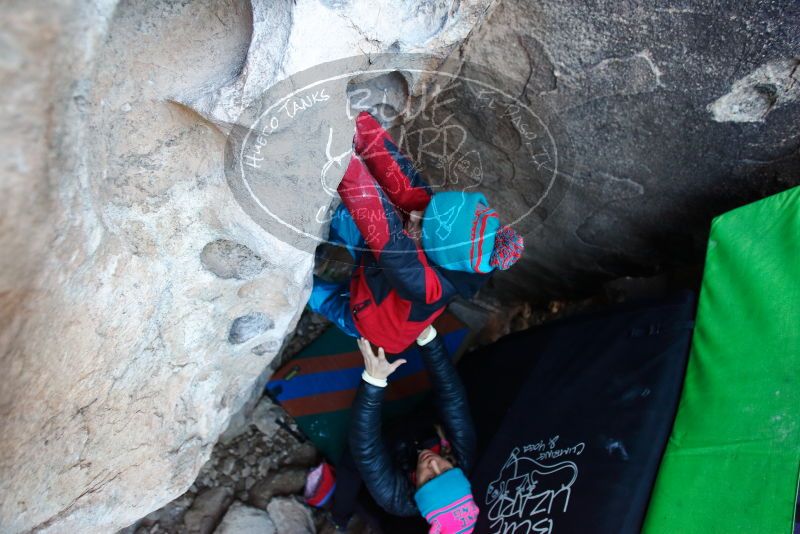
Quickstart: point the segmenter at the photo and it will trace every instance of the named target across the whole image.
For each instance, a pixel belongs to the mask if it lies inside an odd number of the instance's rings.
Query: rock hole
[[[201,262],[206,269],[221,278],[226,279],[232,278],[245,280],[254,278],[267,266],[267,262],[246,246],[229,240],[219,239],[207,244],[203,249],[200,256]]]
[[[282,343],[278,340],[269,340],[254,347],[251,351],[254,355],[262,356],[271,352],[276,353],[280,348]]]
[[[778,93],[776,85],[771,83],[760,83],[762,84],[757,84],[753,87],[754,91],[760,95],[764,100],[767,106],[767,112],[773,107],[777,100]]]
[[[261,334],[274,327],[274,322],[265,313],[259,312],[251,312],[234,320],[231,326],[228,338],[229,343],[234,344],[241,344]]]
[[[347,95],[353,114],[363,111],[370,111],[385,126],[393,124],[399,115],[403,114],[407,106],[409,95],[408,80],[398,71],[377,75],[359,75],[348,81],[347,88]]]

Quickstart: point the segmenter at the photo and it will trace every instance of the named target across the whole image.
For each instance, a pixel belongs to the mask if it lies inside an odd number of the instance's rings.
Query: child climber
[[[329,283],[315,277],[309,308],[327,317],[349,335],[366,339],[392,353],[402,353],[444,310],[446,305],[458,296],[472,297],[495,269],[508,269],[523,253],[523,240],[512,228],[500,224],[498,216],[481,193],[451,192],[432,193],[406,155],[402,153],[386,130],[366,111],[357,116],[353,155],[337,190],[343,202],[332,219],[329,241],[345,245],[357,264],[349,285]]]

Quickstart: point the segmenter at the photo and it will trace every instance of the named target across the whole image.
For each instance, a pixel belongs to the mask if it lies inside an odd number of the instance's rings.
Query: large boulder
[[[170,2],[158,0],[135,2],[65,0],[46,4],[19,1],[4,5],[0,33],[0,81],[2,85],[2,206],[0,220],[0,427],[0,532],[109,532],[129,524],[187,490],[229,419],[249,397],[254,384],[298,319],[310,289],[313,255],[272,237],[246,215],[233,196],[223,173],[224,126],[237,120],[236,114],[269,85],[317,62],[388,50],[448,53],[484,14],[489,1],[463,1],[454,8],[445,2],[284,0]]]
[[[529,207],[537,207],[519,226],[527,233],[525,261],[494,280],[501,294],[543,299],[594,290],[604,280],[701,263],[712,216],[800,183],[800,11],[795,0],[742,1],[719,4],[700,0],[655,2],[558,0],[503,0],[458,51],[463,78],[480,78],[493,90],[480,92],[455,89],[451,93],[456,113],[449,121],[467,130],[463,154],[475,147],[482,157],[484,179],[481,188],[502,214],[511,218]],[[526,112],[539,117],[547,128],[525,131]],[[548,132],[553,142],[524,151],[529,140],[534,145]],[[501,104],[500,92],[506,93],[514,105]]]

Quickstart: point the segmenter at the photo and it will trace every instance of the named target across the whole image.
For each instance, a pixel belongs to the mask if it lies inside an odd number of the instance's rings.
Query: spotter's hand
[[[365,368],[368,374],[375,379],[384,380],[402,365],[406,363],[406,360],[401,358],[391,363],[388,362],[383,348],[379,348],[376,356],[369,341],[364,338],[359,338],[358,345],[364,359]]]

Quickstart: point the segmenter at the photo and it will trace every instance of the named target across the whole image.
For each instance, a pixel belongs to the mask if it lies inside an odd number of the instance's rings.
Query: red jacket
[[[362,254],[360,264],[353,273],[351,284],[351,309],[357,330],[373,344],[383,347],[388,353],[399,353],[407,348],[456,296],[471,297],[488,279],[488,275],[442,269],[429,261],[424,251],[404,230],[404,221],[411,210],[424,210],[432,194],[408,157],[402,153],[389,135],[370,114],[361,113],[357,119],[355,150],[360,157],[353,156],[338,190],[343,202],[352,216],[371,252]]]

